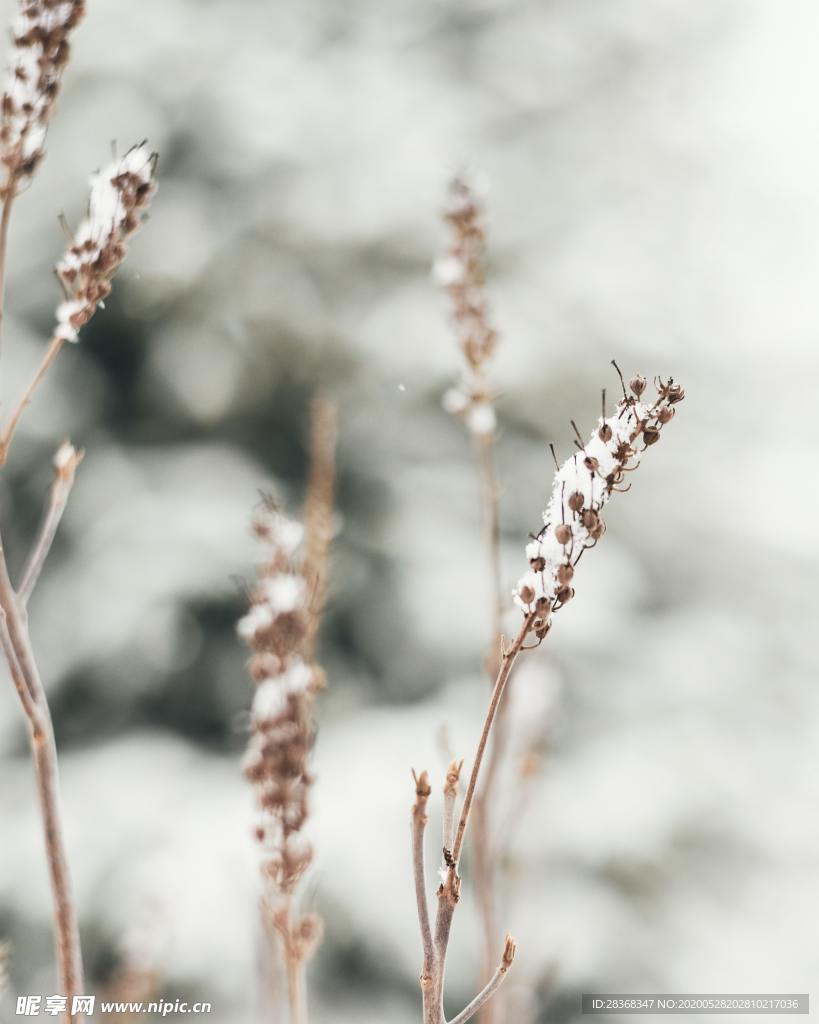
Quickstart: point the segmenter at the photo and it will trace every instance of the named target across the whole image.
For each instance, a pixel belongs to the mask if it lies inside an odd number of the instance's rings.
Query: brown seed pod
[[[570,564],[566,563],[559,566],[556,573],[557,582],[561,585],[566,585],[570,583],[574,575],[574,567]]]
[[[556,598],[561,606],[569,602],[574,596],[575,592],[573,588],[566,586],[568,587],[562,587],[557,593]]]
[[[590,531],[596,527],[600,520],[597,512],[593,509],[586,509],[583,513],[581,520],[583,526]]]
[[[531,604],[534,600],[535,596],[534,590],[529,586],[522,586],[519,591],[519,597],[522,602],[527,605]]]
[[[638,374],[629,380],[629,387],[635,396],[639,397],[644,391],[646,387],[646,380],[642,375]]]
[[[660,431],[656,427],[650,426],[646,426],[643,432],[643,441],[646,446],[650,446],[656,443],[660,438]]]
[[[574,512],[578,512],[583,508],[584,502],[584,497],[582,493],[578,491],[574,491],[570,496],[567,503],[570,509]]]
[[[560,544],[567,545],[572,539],[572,531],[570,526],[566,524],[561,524],[555,528],[555,537]]]
[[[530,560],[530,565],[532,569],[536,572],[542,572],[545,567],[545,560],[542,556],[538,556]]]
[[[657,418],[661,425],[667,424],[675,415],[675,409],[668,406],[661,406],[657,412]]]
[[[551,619],[545,621],[541,620],[536,620],[533,627],[536,636],[538,640],[543,640],[551,629]]]
[[[612,429],[608,423],[604,423],[598,431],[598,438],[605,443],[607,443],[611,440],[613,433]]]
[[[597,459],[591,456],[586,456],[583,461],[584,465],[589,471],[593,473],[597,471],[599,467],[599,463]]]

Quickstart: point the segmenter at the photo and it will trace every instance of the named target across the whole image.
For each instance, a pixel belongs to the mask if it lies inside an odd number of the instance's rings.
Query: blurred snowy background
[[[39,175],[15,211],[0,391],[5,408],[42,353],[58,292],[50,270],[61,249],[60,211],[76,224],[84,208],[88,172],[145,135],[160,152],[159,193],[106,310],[61,359],[30,411],[3,479],[2,518],[12,563],[19,564],[38,519],[54,447],[67,434],[87,451],[53,557],[32,604],[33,633],[54,706],[68,831],[90,979],[100,993],[124,957],[141,956],[159,965],[164,996],[213,1000],[218,1024],[253,1019],[257,970],[256,853],[249,835],[253,798],[238,769],[250,692],[233,627],[256,555],[247,525],[259,488],[272,488],[296,510],[304,487],[306,407],[317,390],[339,398],[342,517],[322,652],[331,686],[322,703],[314,829],[319,856],[311,897],[327,920],[327,938],[312,968],[314,1024],[417,1022],[419,952],[408,859],[409,767],[443,773],[442,728],[454,753],[470,757],[486,691],[480,668],[490,624],[473,463],[463,429],[440,410],[440,396],[459,369],[443,301],[428,272],[444,238],[438,215],[448,174],[466,162],[490,181],[491,296],[502,339],[493,371],[499,394],[504,570],[510,586],[522,568],[525,534],[537,524],[551,475],[546,441],[570,448],[570,417],[590,423],[616,356],[626,372],[673,373],[689,392],[677,418],[610,513],[606,541],[582,564],[576,601],[559,616],[547,646],[523,664],[512,691],[519,749],[543,739],[540,770],[512,836],[502,922],[520,941],[510,989],[517,1024],[576,1021],[580,991],[808,991],[819,974],[819,767],[815,411],[819,332],[819,11],[811,0],[616,0],[392,0],[235,0],[91,0]],[[21,716],[10,684],[0,688],[0,936],[12,941],[11,992],[54,991],[47,882]],[[473,993],[479,948],[467,865],[451,960],[452,1013]]]

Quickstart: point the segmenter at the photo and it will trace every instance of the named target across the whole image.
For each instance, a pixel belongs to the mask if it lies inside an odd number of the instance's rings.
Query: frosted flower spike
[[[2,189],[4,198],[15,193],[21,183],[32,176],[42,158],[46,129],[59,89],[61,75],[69,57],[68,37],[85,13],[84,0],[21,0],[18,15],[13,27],[14,48],[5,89],[3,93],[0,126],[0,143],[6,176]]]
[[[543,516],[544,526],[525,548],[530,568],[519,581],[514,592],[514,600],[525,614],[532,617],[531,629],[541,641],[551,626],[551,615],[574,597],[573,584],[576,566],[585,550],[595,546],[606,530],[601,511],[616,491],[629,489],[630,485],[623,486],[626,474],[635,470],[640,463],[635,458],[659,440],[663,427],[674,417],[676,404],[683,400],[685,393],[672,379],[656,379],[657,399],[652,405],[640,401],[646,388],[646,379],[638,375],[631,379],[613,416],[601,416],[595,430],[584,445],[578,434],[577,451],[557,469],[549,502]]]
[[[126,256],[128,239],[140,226],[155,189],[154,174],[157,156],[143,142],[92,176],[88,212],[56,270],[66,296],[58,308],[55,336],[64,341],[76,341],[81,327],[88,322],[111,291],[111,279]]]
[[[433,270],[434,279],[450,296],[457,339],[465,360],[459,383],[444,394],[443,405],[446,411],[463,419],[470,433],[477,437],[490,437],[497,427],[492,395],[486,378],[487,366],[496,348],[497,334],[490,322],[488,305],[484,292],[484,263],[486,239],[482,207],[475,191],[463,178],[456,178],[451,184],[444,217],[452,232],[452,242],[447,252],[436,261]]]

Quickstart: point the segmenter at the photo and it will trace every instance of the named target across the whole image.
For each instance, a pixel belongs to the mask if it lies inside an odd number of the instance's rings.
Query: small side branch
[[[0,435],[0,467],[7,461],[10,445],[26,407],[30,403],[35,392],[62,348],[65,339],[56,334],[52,339],[46,352],[34,376],[20,399],[7,424]]]
[[[416,800],[412,810],[412,844],[413,866],[418,916],[423,948],[423,966],[421,980],[422,991],[426,992],[432,986],[435,958],[426,888],[426,881],[424,857],[424,838],[427,821],[426,809],[431,790],[428,773],[424,771],[419,775],[413,774],[415,784]]]
[[[0,646],[7,663],[12,680],[21,702],[25,714],[32,730],[40,730],[40,718],[35,698],[30,689],[21,669],[9,631],[5,613],[0,607]]]
[[[84,454],[78,451],[68,442],[64,442],[57,451],[53,460],[55,473],[39,532],[26,564],[18,591],[18,599],[20,606],[24,609],[37,582],[52,545],[73,486],[76,469]]]
[[[516,945],[511,936],[507,936],[501,961],[493,976],[484,988],[449,1024],[466,1024],[493,996],[503,982],[515,956]]]

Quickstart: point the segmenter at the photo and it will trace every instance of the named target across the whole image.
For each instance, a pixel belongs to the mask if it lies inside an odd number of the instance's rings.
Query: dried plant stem
[[[306,985],[305,970],[306,964],[305,957],[297,953],[290,940],[287,938],[283,941],[289,1012],[289,1024],[306,1024],[307,1019],[306,1010]],[[292,898],[289,898],[284,912],[284,923],[289,937],[292,933],[293,927]]]
[[[58,355],[65,341],[63,337],[55,335],[52,339],[46,352],[34,376],[19,401],[7,424],[0,435],[0,466],[4,465],[7,459],[11,442],[27,405],[30,403],[34,393]]]
[[[31,645],[26,613],[13,589],[6,565],[4,551],[0,543],[0,607],[3,617],[2,639],[11,674],[27,719],[30,742],[35,768],[38,799],[43,826],[54,908],[55,940],[60,992],[67,997],[66,1024],[80,1024],[82,1016],[71,1012],[73,997],[83,992],[83,972],[77,918],[63,834],[59,795],[56,746],[51,715]]]
[[[507,936],[504,951],[500,963],[483,989],[461,1013],[451,1020],[448,1024],[465,1024],[480,1010],[486,1007],[501,985],[514,958],[515,950],[515,945],[511,937]]]
[[[323,398],[316,398],[311,405],[310,455],[310,470],[305,507],[305,543],[304,576],[311,590],[311,614],[307,620],[303,646],[305,656],[308,660],[313,656],[328,584],[328,555],[333,533],[333,517],[335,486],[335,454],[337,435],[337,410],[335,404]]]
[[[492,798],[494,785],[506,747],[508,702],[502,702],[498,710],[482,787],[475,798],[473,836],[474,878],[482,929],[483,961],[481,979],[488,986],[493,978],[498,930],[496,911],[496,847],[492,826]],[[492,590],[492,640],[486,661],[489,680],[496,679],[500,667],[503,599],[500,548],[499,490],[495,469],[495,433],[475,434],[475,444],[481,484],[481,499]],[[490,1002],[483,1000],[482,1022],[492,1024],[498,1018],[499,1002]]]
[[[529,613],[524,619],[515,640],[503,655],[497,678],[495,683],[473,763],[452,850],[452,858],[456,866],[459,861],[480,772],[493,724],[508,680],[517,657],[523,647],[535,617],[535,613]]]
[[[14,195],[8,193],[2,201],[2,209],[0,213],[0,342],[2,338],[2,326],[5,308],[5,275],[8,245],[8,232]]]
[[[430,938],[423,870],[423,829],[426,821],[425,810],[429,790],[426,772],[416,779],[416,802],[413,812],[413,860],[415,868],[416,891],[424,952],[424,967],[421,978],[424,1024],[446,1024],[443,1002],[446,960],[454,912],[460,898],[460,879],[457,869],[469,821],[481,768],[492,728],[510,675],[518,654],[523,649],[535,615],[531,613],[525,617],[513,643],[503,654],[478,743],[451,851],[445,847],[446,876],[437,893],[438,903],[431,954],[429,948]],[[462,1022],[467,1020],[483,1006],[501,983],[514,957],[514,943],[507,937],[504,953],[504,968],[482,991],[456,1019]],[[445,802],[454,786],[452,779],[453,763],[448,774],[445,790]],[[422,801],[419,795],[421,788],[426,794]]]
[[[76,453],[68,446],[70,450],[67,456],[68,461],[62,469],[55,474],[51,487],[47,506],[41,522],[39,532],[22,575],[22,579],[17,592],[19,602],[22,608],[26,607],[30,596],[38,580],[55,537],[73,485],[75,470],[82,457],[82,453]],[[64,446],[59,452],[67,451]]]
[[[431,790],[428,773],[424,771],[418,776],[414,775],[416,790],[416,799],[412,812],[412,856],[417,908],[422,940],[423,958],[422,974],[420,980],[422,992],[426,993],[433,984],[434,952],[426,888],[424,849],[424,838],[427,822],[426,809]]]

